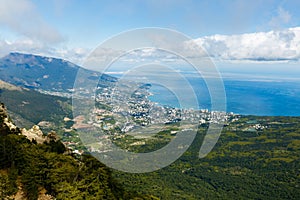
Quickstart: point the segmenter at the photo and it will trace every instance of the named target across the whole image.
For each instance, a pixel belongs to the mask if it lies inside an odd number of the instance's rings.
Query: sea
[[[223,79],[223,83],[226,96],[226,112],[232,112],[236,114],[246,115],[269,116],[300,116],[300,81],[287,80],[247,80]],[[150,90],[151,93],[150,100],[162,105],[170,106],[180,108],[179,99],[180,97],[170,91],[166,88],[153,84]],[[209,91],[205,82],[203,79],[195,78],[188,78],[188,80],[193,89],[193,90],[197,97],[198,101],[199,109],[206,109],[211,110],[211,99]]]

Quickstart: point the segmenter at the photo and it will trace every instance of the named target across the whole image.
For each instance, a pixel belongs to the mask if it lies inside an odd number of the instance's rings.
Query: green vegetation
[[[9,111],[15,113],[22,118],[21,120],[31,122],[26,128],[30,128],[33,124],[37,124],[41,121],[51,121],[56,125],[62,122],[64,117],[68,117],[72,118],[71,102],[72,101],[66,98],[49,95],[39,93],[39,92],[31,90],[20,90],[22,91],[0,89],[0,101],[5,103]]]
[[[164,127],[164,129],[153,135],[153,136],[145,134],[144,136],[143,134],[132,136],[133,135],[128,135],[123,133],[114,135],[111,138],[114,144],[115,144],[121,148],[132,152],[141,153],[152,152],[164,147],[166,145],[173,139],[176,134],[171,131],[177,131],[179,130],[177,126],[178,125],[168,125]]]
[[[54,138],[49,137],[50,140],[41,144],[34,142],[30,142],[25,136],[21,135],[18,129],[11,130],[4,122],[7,117],[6,112],[1,112],[0,135],[0,199],[8,199],[13,198],[13,195],[17,193],[20,186],[24,195],[23,199],[36,200],[42,191],[46,191],[46,193],[58,199],[125,199],[155,199],[150,195],[145,195],[141,196],[133,191],[128,192],[113,178],[110,170],[96,159],[89,155],[85,154],[77,158],[72,155],[65,152],[65,146]]]
[[[271,117],[243,116],[238,120],[223,128],[223,132],[214,150],[202,159],[198,158],[199,150],[208,126],[204,124],[199,127],[197,136],[192,145],[182,157],[171,165],[165,168],[154,172],[142,174],[130,174],[108,169],[92,157],[86,154],[81,157],[63,154],[59,143],[35,144],[30,142],[25,138],[17,134],[19,130],[8,131],[7,127],[0,130],[0,156],[0,186],[1,190],[0,199],[16,193],[18,185],[23,185],[23,189],[31,199],[35,199],[39,192],[44,189],[58,199],[157,199],[202,199],[298,199],[300,195],[300,117]],[[54,124],[49,130],[55,130],[64,142],[72,140],[71,148],[79,150],[86,150],[80,143],[76,130],[67,130],[73,125],[73,121],[63,121],[64,116],[70,116],[70,103],[67,99],[53,96],[40,97],[38,93],[33,97],[28,93],[19,93],[14,96],[7,91],[2,90],[1,99],[10,104],[9,108],[31,122],[48,121]],[[112,135],[113,142],[119,146],[133,152],[150,152],[166,145],[174,136],[171,131],[176,132],[178,127],[172,126],[151,137],[140,138],[128,135]],[[105,122],[112,124],[118,121],[110,115]],[[31,103],[22,105],[23,101]],[[44,103],[35,107],[38,102]],[[114,132],[120,133],[120,129]],[[4,119],[0,118],[1,124]],[[35,101],[30,99],[40,99]]]
[[[63,97],[54,96],[50,95],[42,94],[36,91],[27,89],[13,90],[0,89],[0,101],[5,103],[6,107],[10,112],[13,120],[20,128],[24,128],[28,129],[42,121],[46,122],[50,125],[44,126],[40,126],[41,130],[45,133],[52,131],[55,131],[60,138],[62,138],[62,142],[72,142],[73,144],[69,146],[75,148],[75,144],[79,146],[79,150],[83,150],[85,148],[79,143],[81,142],[76,131],[70,129],[74,122],[72,120],[64,121],[65,116],[72,119],[72,113],[71,100]]]
[[[217,144],[211,153],[203,159],[198,159],[198,153],[207,128],[204,125],[200,127],[195,141],[185,154],[178,160],[171,165],[163,169],[154,172],[143,174],[131,174],[114,171],[113,176],[129,190],[133,188],[143,194],[154,194],[162,199],[254,199],[298,199],[300,195],[300,151],[299,147],[300,139],[300,117],[266,117],[244,116],[237,121],[224,128],[223,132]],[[143,152],[145,145],[135,146],[134,151]],[[260,123],[257,129],[252,127]],[[251,127],[255,130],[248,131]],[[149,148],[152,143],[147,143]],[[169,138],[168,132],[165,137]],[[262,126],[266,128],[258,128]]]

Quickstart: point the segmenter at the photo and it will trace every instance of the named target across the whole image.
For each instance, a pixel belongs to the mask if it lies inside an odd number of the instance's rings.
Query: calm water
[[[227,98],[227,111],[240,114],[251,115],[285,116],[300,116],[300,82],[288,82],[280,81],[282,82],[270,81],[252,81],[230,80],[224,80],[224,84]],[[162,87],[159,87],[154,85],[150,91],[154,94],[150,98],[151,100],[164,105],[168,105],[176,107],[180,107],[176,96],[171,92]],[[197,96],[200,108],[206,108],[210,109],[211,105],[209,93],[205,83],[203,80],[190,78],[189,80],[191,85],[192,85]]]

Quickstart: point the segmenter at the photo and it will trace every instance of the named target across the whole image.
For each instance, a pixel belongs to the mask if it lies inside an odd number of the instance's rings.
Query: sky
[[[290,62],[294,65],[298,63],[300,58],[300,0],[254,0],[250,1],[242,0],[131,0],[124,1],[115,0],[0,0],[0,53],[1,57],[13,51],[63,58],[78,64],[94,49],[104,41],[113,36],[127,30],[146,27],[157,27],[173,29],[191,37],[197,44],[201,45],[216,62],[223,66],[228,66],[228,61],[234,63],[238,61],[250,63],[274,63]]]

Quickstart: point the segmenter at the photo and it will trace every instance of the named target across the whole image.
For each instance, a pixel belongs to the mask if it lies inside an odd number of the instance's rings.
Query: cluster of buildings
[[[111,130],[115,131],[118,130],[122,133],[133,131],[136,127],[143,126],[148,126],[170,124],[176,123],[183,124],[196,124],[215,123],[226,124],[228,120],[234,113],[228,113],[216,111],[210,111],[206,109],[199,110],[187,109],[181,109],[168,106],[163,106],[149,100],[148,97],[151,95],[149,91],[151,84],[143,84],[139,86],[135,83],[128,82],[119,84],[118,86],[113,88],[105,87],[98,88],[96,99],[96,106],[93,112],[93,116],[94,120],[93,124],[105,130]],[[116,127],[120,127],[117,130]]]
[[[87,116],[83,115],[77,116],[74,120],[73,128],[78,129],[86,129],[95,130],[94,138],[88,146],[89,150],[93,152],[99,151],[100,152],[107,151],[110,145],[105,141],[112,140],[122,139],[129,135],[134,136],[137,141],[133,140],[131,145],[141,145],[146,142],[139,139],[152,137],[162,130],[168,130],[171,135],[175,135],[179,131],[197,129],[199,125],[213,123],[225,125],[237,118],[233,113],[229,113],[217,111],[210,111],[207,109],[196,110],[192,109],[182,109],[169,106],[164,106],[149,100],[151,84],[139,84],[132,82],[117,82],[109,85],[99,86],[94,92],[95,105],[92,111]],[[90,92],[83,90],[79,92],[84,96]],[[97,138],[97,129],[106,134],[100,134]]]

